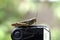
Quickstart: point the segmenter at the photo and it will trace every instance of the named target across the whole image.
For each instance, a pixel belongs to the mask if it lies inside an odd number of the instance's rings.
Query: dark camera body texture
[[[45,27],[46,26],[38,26],[34,25],[36,26],[30,26],[26,28],[18,27],[17,27],[12,31],[11,36],[12,40],[49,40],[49,38],[45,38],[47,39],[44,38],[47,37],[44,33]],[[49,33],[49,31],[47,29],[46,31]],[[48,33],[48,35],[49,35],[49,34]],[[45,35],[45,37],[44,36]]]

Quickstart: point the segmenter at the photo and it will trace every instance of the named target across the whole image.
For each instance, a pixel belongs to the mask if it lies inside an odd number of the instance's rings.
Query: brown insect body
[[[26,20],[19,23],[12,24],[12,26],[19,27],[23,26],[26,27],[31,25],[36,22],[36,18],[34,18],[32,19]]]

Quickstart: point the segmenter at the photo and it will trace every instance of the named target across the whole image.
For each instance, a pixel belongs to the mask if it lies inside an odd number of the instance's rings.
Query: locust
[[[27,27],[35,23],[36,22],[36,18],[32,18],[32,19],[21,21],[22,22],[12,24],[12,26],[19,27],[23,26],[22,27],[24,26],[25,27]]]

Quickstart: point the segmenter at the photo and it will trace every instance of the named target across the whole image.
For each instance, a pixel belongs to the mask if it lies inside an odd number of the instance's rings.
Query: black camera
[[[22,27],[17,27],[12,31],[11,36],[12,40],[50,40],[50,32],[48,28],[46,27],[48,26],[40,25],[32,25],[30,26],[25,28],[21,26]]]

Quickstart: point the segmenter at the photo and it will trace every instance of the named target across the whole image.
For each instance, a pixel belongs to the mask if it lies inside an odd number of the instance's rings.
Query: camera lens
[[[13,40],[17,40],[16,39],[20,40],[22,37],[22,30],[18,28],[13,31],[11,36]]]
[[[19,31],[16,31],[14,35],[15,38],[19,38],[21,35]]]

